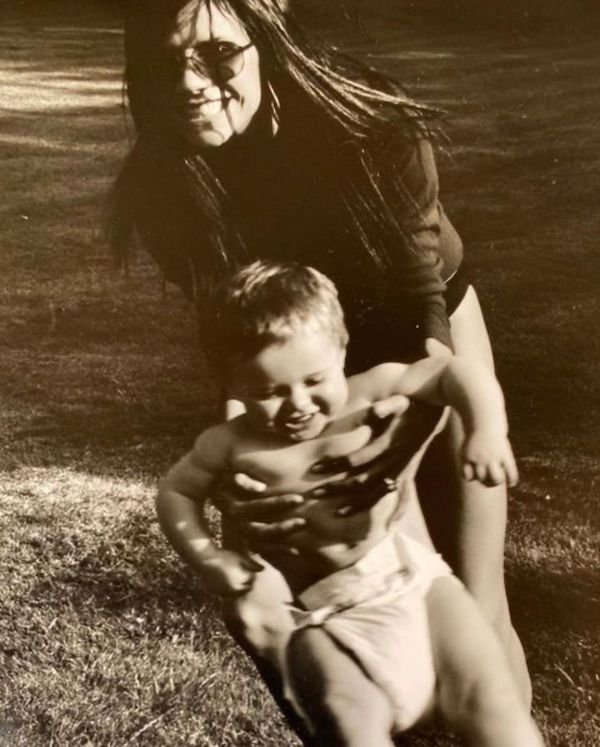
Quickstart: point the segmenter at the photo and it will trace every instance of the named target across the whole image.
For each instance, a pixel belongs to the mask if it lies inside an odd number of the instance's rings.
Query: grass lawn
[[[66,3],[58,8],[15,1],[0,9],[0,182],[3,198],[0,207],[0,388],[3,405],[0,414],[0,746],[166,745],[236,747],[297,745],[244,656],[230,643],[213,604],[160,539],[151,504],[157,478],[213,417],[214,387],[195,345],[195,317],[173,288],[166,291],[151,263],[139,255],[128,279],[114,273],[101,229],[106,193],[127,147],[128,132],[121,104],[121,35],[116,17],[97,3],[89,9]],[[599,530],[600,356],[598,283],[600,276],[598,189],[600,185],[600,82],[595,38],[583,36],[540,37],[448,36],[373,22],[342,39],[344,47],[399,75],[415,95],[447,109],[450,141],[440,161],[446,207],[463,236],[495,345],[500,377],[506,391],[523,481],[511,494],[507,570],[513,613],[529,658],[534,684],[536,716],[551,746],[594,747],[600,743],[599,604]],[[440,736],[416,744],[450,744]]]

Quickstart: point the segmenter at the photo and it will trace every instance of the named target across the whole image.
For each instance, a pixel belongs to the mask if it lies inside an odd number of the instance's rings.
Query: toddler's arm
[[[161,528],[171,545],[186,562],[201,575],[204,582],[210,590],[221,595],[243,593],[251,588],[255,574],[262,566],[251,559],[238,553],[219,548],[213,541],[204,514],[206,500],[220,473],[225,469],[228,451],[223,438],[219,439],[217,429],[210,429],[198,438],[193,449],[174,466],[161,483],[156,500],[156,507]]]
[[[454,408],[461,418],[465,431],[465,440],[462,451],[463,473],[466,479],[477,479],[486,484],[495,485],[507,481],[510,485],[517,481],[518,475],[514,457],[507,437],[508,427],[502,391],[495,377],[486,367],[473,361],[455,356],[444,358],[427,358],[405,367],[400,364],[384,364],[378,368],[391,384],[386,395],[397,393],[433,404],[448,405]],[[394,370],[386,368],[391,365],[396,371],[395,382],[390,382]]]
[[[502,390],[497,380],[490,370],[483,365],[463,358],[455,357],[449,360],[440,381],[440,388],[448,404],[454,407],[461,417],[465,431],[465,440],[462,448],[463,474],[467,480],[476,479],[487,485],[496,485],[506,482],[511,486],[518,481],[518,470],[508,438],[508,426]]]

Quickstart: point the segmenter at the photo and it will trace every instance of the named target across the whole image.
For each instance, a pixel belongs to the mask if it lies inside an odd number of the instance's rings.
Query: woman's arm
[[[389,164],[386,169],[390,183],[388,190],[392,201],[391,208],[396,210],[398,220],[406,234],[409,249],[408,256],[397,256],[399,271],[394,280],[399,293],[409,301],[412,306],[421,337],[421,348],[417,352],[419,357],[429,354],[425,342],[430,339],[437,341],[452,351],[450,327],[444,294],[445,290],[444,278],[450,277],[457,270],[463,259],[463,246],[459,236],[445,214],[439,199],[439,179],[432,144],[424,138],[414,141],[396,138],[384,152]],[[406,248],[397,247],[406,255]]]
[[[399,263],[404,265],[395,278],[398,294],[410,300],[420,335],[418,356],[448,356],[452,354],[452,343],[445,301],[442,274],[447,277],[455,272],[463,259],[463,247],[460,238],[445,214],[439,200],[439,181],[432,145],[426,138],[410,142],[397,138],[390,141],[383,154],[388,164],[383,163],[380,169],[388,178],[387,188],[414,251],[410,258],[399,258]],[[335,485],[335,491],[373,485],[374,493],[364,490],[359,498],[371,505],[373,497],[383,490],[382,478],[399,473],[415,452],[431,434],[441,415],[436,409],[419,406],[408,409],[409,402],[394,397],[389,402],[383,401],[373,407],[374,438],[364,447],[342,461],[323,461],[316,467],[321,474],[348,471],[358,473]],[[392,305],[396,300],[391,296],[387,301]]]

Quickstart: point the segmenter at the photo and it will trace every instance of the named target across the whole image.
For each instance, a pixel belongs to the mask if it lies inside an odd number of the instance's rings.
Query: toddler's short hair
[[[286,263],[258,260],[230,276],[215,289],[208,317],[207,349],[211,362],[220,373],[226,374],[236,361],[248,359],[269,345],[283,342],[303,329],[315,330],[327,334],[334,344],[345,347],[349,339],[336,287],[329,278],[313,268],[293,262]]]

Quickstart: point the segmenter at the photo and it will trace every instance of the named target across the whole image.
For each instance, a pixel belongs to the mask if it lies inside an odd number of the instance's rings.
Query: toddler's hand
[[[256,575],[264,566],[247,556],[234,552],[220,549],[213,555],[202,562],[200,572],[204,583],[209,591],[220,596],[232,596],[246,593],[251,589]]]
[[[470,480],[477,480],[487,486],[501,485],[505,482],[512,486],[518,481],[518,472],[513,452],[507,437],[501,433],[479,429],[466,437],[462,452],[463,462],[462,472],[465,479]]]

